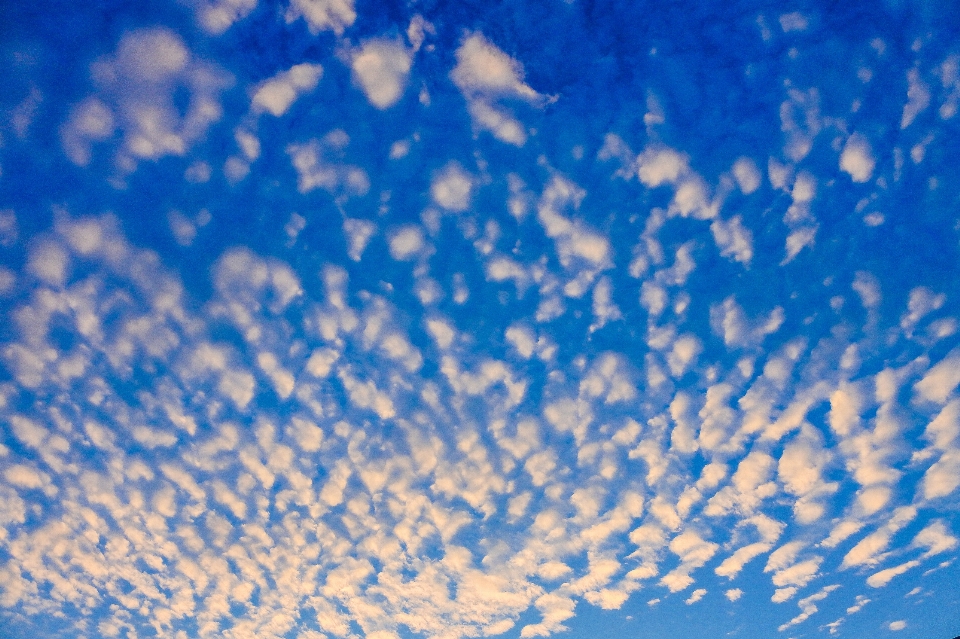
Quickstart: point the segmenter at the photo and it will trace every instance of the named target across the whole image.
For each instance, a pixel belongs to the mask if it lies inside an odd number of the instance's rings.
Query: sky
[[[152,2],[0,2],[0,617],[3,638],[331,639],[849,637],[945,638],[960,634],[960,4],[919,0],[852,3],[752,0],[680,2],[589,1],[163,0]]]

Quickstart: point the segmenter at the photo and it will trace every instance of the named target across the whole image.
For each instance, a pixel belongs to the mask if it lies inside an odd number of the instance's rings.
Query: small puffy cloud
[[[345,29],[353,24],[357,17],[353,0],[291,0],[285,16],[287,23],[291,23],[302,17],[305,20],[311,33],[315,35],[323,31],[333,31],[337,36],[342,35]]]
[[[591,331],[601,328],[608,322],[622,319],[623,315],[620,309],[612,299],[612,286],[609,277],[602,277],[594,287],[593,296],[593,312],[595,319],[594,323],[590,326]]]
[[[744,264],[749,264],[753,255],[753,236],[749,229],[743,226],[741,216],[736,216],[727,221],[718,219],[713,222],[710,227],[714,240],[722,255]]]
[[[835,525],[825,540],[819,545],[829,548],[834,548],[851,536],[855,534],[863,527],[864,523],[854,520],[844,520]]]
[[[536,339],[533,331],[529,328],[522,325],[511,325],[505,332],[505,338],[524,359],[528,359],[533,355],[536,345]]]
[[[853,134],[847,141],[841,153],[839,166],[841,170],[849,174],[854,182],[864,183],[870,180],[875,166],[875,162],[869,142],[861,134]]]
[[[740,588],[736,588],[725,591],[725,595],[728,600],[732,602],[739,600],[743,596],[743,592]]]
[[[456,330],[446,322],[440,319],[435,319],[427,320],[426,325],[428,331],[436,342],[440,349],[445,350],[450,347],[456,336]]]
[[[93,143],[103,141],[110,138],[114,134],[116,123],[113,113],[101,99],[91,97],[82,101],[72,109],[68,119],[61,130],[61,140],[64,150],[71,161],[78,166],[86,166],[91,161]]]
[[[784,14],[780,16],[779,20],[781,27],[784,32],[804,31],[808,28],[808,19],[801,12],[791,12],[793,13]]]
[[[925,499],[935,499],[949,495],[955,491],[960,485],[960,450],[954,449],[943,454],[940,459],[928,468],[923,479],[923,494]]]
[[[881,561],[885,555],[884,552],[888,546],[894,534],[914,519],[917,515],[916,507],[908,507],[904,506],[896,509],[888,519],[885,525],[861,540],[844,557],[840,568],[847,568],[862,565],[875,565]]]
[[[923,547],[928,549],[923,557],[928,557],[955,549],[960,543],[957,538],[952,535],[943,521],[939,520],[930,524],[918,533],[911,544],[914,547]]]
[[[476,127],[489,131],[501,141],[521,147],[526,142],[527,130],[505,107],[498,105],[497,101],[503,98],[519,99],[534,104],[541,100],[541,96],[523,82],[523,71],[521,65],[486,39],[482,34],[473,34],[466,38],[456,52],[457,65],[449,75],[468,102],[468,110]]]
[[[885,586],[894,578],[902,574],[915,567],[919,566],[919,561],[913,560],[878,572],[868,577],[867,584],[874,588],[880,588]]]
[[[706,593],[708,593],[706,589],[701,588],[693,591],[688,599],[685,600],[685,604],[691,605],[701,600]]]
[[[674,377],[680,378],[690,367],[695,361],[697,357],[702,350],[701,342],[693,335],[683,335],[674,342],[672,350],[668,355],[668,364]]]
[[[931,97],[930,88],[921,78],[917,68],[909,70],[907,75],[908,85],[907,96],[908,100],[903,109],[901,121],[901,130],[910,126],[917,116],[929,106]]]
[[[256,89],[253,96],[251,108],[256,114],[265,112],[278,117],[286,113],[295,100],[300,96],[315,89],[322,75],[323,70],[321,65],[317,64],[301,63],[262,82]]]
[[[920,381],[915,384],[914,389],[919,397],[928,401],[940,403],[945,403],[950,395],[960,384],[960,349],[954,349],[942,360],[928,371]]]
[[[194,57],[178,34],[164,28],[132,30],[122,37],[114,54],[98,60],[91,67],[91,75],[100,92],[76,105],[60,134],[67,156],[79,166],[90,162],[92,143],[109,139],[116,127],[123,133],[123,144],[117,158],[119,167],[123,172],[132,172],[139,160],[155,160],[168,155],[185,155],[190,146],[201,138],[222,113],[218,95],[234,82],[230,75]],[[184,89],[188,98],[185,109],[176,104],[175,95]]]
[[[245,17],[257,6],[257,0],[197,0],[197,19],[203,29],[212,35],[219,35],[228,30],[231,25]]]
[[[20,488],[29,489],[39,489],[49,483],[49,478],[43,473],[34,468],[24,464],[13,464],[4,471],[4,478],[12,485]]]
[[[177,436],[171,432],[154,429],[142,425],[132,428],[131,433],[135,440],[148,448],[169,447],[175,445],[178,440]]]
[[[63,286],[66,280],[69,264],[69,256],[62,244],[49,240],[44,240],[31,247],[27,267],[30,272],[44,282],[53,286]]]
[[[905,629],[907,625],[906,621],[902,620],[898,620],[890,623],[888,627],[892,631],[899,631]]]
[[[430,191],[431,197],[434,202],[445,209],[456,212],[465,211],[470,205],[473,183],[471,176],[463,170],[457,162],[449,162],[446,167],[435,176],[431,184]]]
[[[351,65],[354,79],[361,88],[372,105],[381,110],[394,105],[403,94],[412,62],[412,54],[401,43],[389,39],[379,38],[367,41],[353,57]]]
[[[313,351],[306,364],[307,371],[313,376],[321,378],[328,376],[330,374],[333,363],[340,357],[340,353],[330,348],[322,348]]]
[[[717,553],[719,545],[705,540],[692,530],[687,530],[676,537],[670,542],[669,547],[672,552],[680,558],[682,564],[659,580],[661,584],[666,586],[673,593],[684,589],[693,583],[693,578],[689,576],[693,570],[703,565]]]
[[[370,190],[370,179],[366,172],[359,166],[344,164],[337,160],[349,143],[349,138],[345,132],[338,129],[329,133],[321,139],[314,139],[304,143],[292,144],[287,147],[287,152],[298,175],[298,190],[305,194],[319,187],[333,194],[344,196],[363,196]]]
[[[649,147],[637,158],[639,179],[645,185],[652,188],[667,184],[676,183],[680,176],[688,171],[687,158],[675,150],[665,147]]]
[[[424,248],[424,239],[420,227],[415,225],[408,225],[394,231],[389,238],[389,250],[392,257],[396,260],[409,260]]]
[[[372,222],[361,219],[354,219],[348,218],[344,220],[343,227],[344,232],[347,242],[348,256],[355,261],[359,261],[368,244],[369,240],[373,236],[377,229],[376,225]]]
[[[743,194],[748,195],[754,192],[759,188],[761,181],[761,175],[755,163],[750,158],[742,157],[733,164],[733,174],[739,188]]]
[[[465,92],[489,94],[521,98],[530,100],[538,98],[538,94],[522,81],[523,71],[519,63],[515,61],[480,34],[473,34],[466,38],[456,52],[457,65],[451,73],[451,77],[459,88]]]
[[[805,621],[819,610],[815,602],[823,600],[833,591],[841,586],[834,584],[823,587],[820,591],[802,599],[798,602],[798,606],[801,610],[800,614],[795,617],[788,622],[778,627],[778,631],[782,632],[792,626],[797,625]]]
[[[870,309],[876,308],[879,304],[881,300],[881,296],[880,283],[874,275],[865,271],[858,271],[855,276],[852,286],[853,290],[858,294],[864,307]]]

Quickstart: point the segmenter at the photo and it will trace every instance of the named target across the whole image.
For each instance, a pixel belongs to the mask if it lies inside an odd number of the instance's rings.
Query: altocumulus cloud
[[[3,62],[15,70],[0,148],[0,615],[13,636],[161,637],[538,637],[565,631],[592,634],[589,606],[623,622],[674,619],[669,631],[685,637],[704,624],[772,623],[766,633],[864,628],[949,633],[948,621],[926,613],[955,601],[960,443],[960,347],[958,343],[956,172],[951,140],[960,93],[960,55],[949,35],[956,15],[931,23],[914,5],[900,9],[919,20],[906,49],[878,34],[847,32],[831,11],[764,9],[747,22],[717,9],[733,36],[714,52],[670,40],[714,33],[695,16],[660,7],[665,39],[652,48],[641,33],[613,37],[641,17],[626,5],[597,21],[577,2],[536,10],[521,1],[469,17],[447,8],[398,9],[388,15],[349,0],[293,0],[278,9],[249,0],[201,1],[129,16],[108,30],[103,6],[75,8],[83,53],[59,70],[50,61],[63,45],[22,9],[10,15],[37,44],[11,44]],[[746,125],[721,115],[720,103],[737,106]],[[644,71],[642,88],[617,68]],[[843,60],[821,78],[822,60]]]

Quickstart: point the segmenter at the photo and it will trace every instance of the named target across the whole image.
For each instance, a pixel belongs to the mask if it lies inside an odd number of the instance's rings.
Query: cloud
[[[859,134],[854,134],[847,140],[840,157],[840,169],[850,175],[852,180],[857,183],[864,183],[870,180],[875,167],[875,161],[872,154],[872,150],[866,138]]]
[[[251,13],[257,5],[257,0],[195,0],[197,19],[204,30],[214,35],[221,35],[226,31],[236,22],[242,19]]]
[[[298,190],[304,194],[317,188],[321,188],[341,197],[353,197],[365,195],[370,190],[370,179],[366,172],[358,166],[339,163],[337,160],[349,143],[349,137],[340,129],[329,132],[323,139],[313,139],[304,143],[295,143],[287,146],[287,152],[298,175]]]
[[[430,187],[430,192],[432,200],[441,207],[454,212],[466,211],[470,207],[471,195],[474,187],[472,177],[465,172],[457,162],[449,162],[443,170],[434,177]]]
[[[347,242],[348,250],[348,256],[355,261],[359,262],[372,236],[376,233],[377,227],[375,224],[366,220],[348,218],[344,220],[343,227]]]
[[[346,28],[350,27],[356,19],[357,15],[353,0],[291,0],[285,15],[287,23],[292,23],[301,18],[305,20],[311,33],[315,35],[323,31],[332,31],[339,36],[343,34]]]
[[[693,578],[689,576],[692,571],[702,566],[717,553],[719,545],[705,540],[692,530],[688,530],[675,537],[669,544],[670,550],[680,558],[680,565],[661,579],[660,583],[665,586],[673,593],[684,589],[693,583]]]
[[[175,279],[158,256],[135,248],[119,236],[120,218],[73,219],[57,210],[51,232],[35,237],[25,211],[6,241],[25,257],[11,272],[0,416],[11,428],[0,450],[1,603],[53,617],[68,603],[92,611],[89,632],[111,633],[142,626],[168,637],[191,623],[204,635],[285,636],[316,622],[303,636],[426,634],[451,638],[508,632],[521,621],[523,637],[560,632],[583,601],[612,611],[644,587],[690,590],[690,606],[763,555],[779,604],[838,567],[863,569],[868,586],[881,587],[932,557],[950,561],[959,542],[937,511],[958,486],[956,351],[929,362],[948,340],[948,298],[923,287],[891,288],[910,294],[902,313],[880,309],[882,271],[857,273],[852,286],[865,308],[810,306],[802,285],[773,307],[749,287],[766,277],[767,247],[785,240],[789,256],[812,249],[800,284],[817,274],[814,205],[828,206],[833,179],[814,163],[800,166],[821,127],[817,92],[792,92],[783,107],[786,165],[772,159],[766,168],[786,207],[785,226],[761,237],[752,212],[763,211],[760,169],[744,156],[713,185],[690,167],[700,157],[651,142],[639,156],[611,133],[596,158],[614,160],[618,178],[605,185],[581,180],[588,140],[557,159],[546,146],[535,172],[477,151],[468,167],[435,155],[401,186],[422,208],[408,207],[390,177],[419,160],[420,124],[376,140],[375,163],[350,164],[365,156],[366,132],[328,131],[334,108],[303,139],[294,117],[286,151],[296,175],[271,181],[275,139],[255,135],[260,115],[282,116],[321,79],[320,65],[299,64],[254,86],[246,119],[176,141],[149,158],[183,155],[170,174],[203,199],[219,184],[210,167],[223,140],[237,148],[237,171],[261,156],[265,180],[234,187],[276,193],[279,218],[265,218],[257,249],[236,247],[202,261],[232,218],[223,214],[202,234],[201,212],[161,209],[173,234],[158,241],[194,248],[185,264],[212,264],[210,298],[203,299],[205,267]],[[179,119],[191,111],[192,74],[205,67],[179,38],[159,29],[101,60],[98,92],[77,104],[61,134],[75,164],[93,164],[97,145],[132,132],[120,92],[126,82],[163,107],[167,88]],[[546,100],[526,84],[521,65],[482,36],[466,34],[450,77],[467,101],[473,127],[519,147],[533,135],[516,113]],[[411,48],[384,36],[335,47],[377,114],[402,101],[416,49],[433,56],[421,18],[407,32]],[[355,20],[352,3],[295,0],[287,13],[335,43]],[[799,600],[800,613],[783,628],[808,620],[833,585]],[[815,280],[824,300],[850,295],[842,275]],[[618,188],[642,205],[636,217],[606,209]],[[747,201],[735,214],[719,215],[722,203],[738,186]],[[900,475],[919,490],[912,506],[901,506]],[[221,24],[240,18],[246,3],[225,4]],[[714,276],[738,270],[736,298]],[[813,18],[788,14],[780,23],[786,32]],[[300,206],[305,195],[329,211]],[[731,603],[745,591],[720,589]],[[648,125],[664,112],[649,104]],[[175,134],[179,120],[159,120]]]
[[[867,584],[872,587],[877,588],[884,587],[894,578],[919,565],[919,561],[913,560],[891,568],[880,571],[868,577]]]
[[[782,30],[786,33],[797,31],[804,31],[808,28],[809,24],[808,18],[799,12],[791,12],[793,13],[784,14],[780,16],[779,20]]]
[[[255,89],[252,100],[251,108],[254,113],[261,113],[265,112],[277,117],[284,115],[298,97],[315,89],[323,73],[323,67],[318,64],[300,63],[262,82]]]
[[[920,398],[932,402],[945,403],[950,395],[960,383],[960,349],[954,349],[926,373],[923,378],[914,385],[914,390]]]
[[[478,33],[467,36],[456,52],[457,64],[449,75],[467,101],[468,109],[475,127],[489,131],[500,141],[517,146],[524,146],[528,135],[527,130],[508,109],[498,104],[501,99],[508,98],[523,100],[531,104],[538,104],[543,97],[523,82],[523,70],[520,64],[511,58],[482,35]]]
[[[380,38],[368,40],[352,57],[351,67],[355,80],[360,86],[370,103],[378,109],[386,109],[396,104],[403,94],[412,62],[411,53],[400,43],[393,40]]]
[[[219,120],[222,114],[219,95],[234,82],[229,74],[193,56],[179,36],[165,27],[128,31],[121,39],[114,54],[96,61],[91,67],[91,75],[100,93],[78,103],[60,132],[65,153],[74,163],[82,166],[90,163],[93,144],[110,139],[116,127],[123,133],[122,147],[117,156],[118,166],[124,173],[134,171],[139,160],[155,160],[168,155],[184,156],[192,144],[200,140],[211,125]],[[174,95],[179,90],[185,90],[188,96],[186,108],[182,110],[175,104]]]
[[[739,188],[744,195],[748,195],[754,192],[760,187],[761,181],[761,175],[754,162],[750,158],[742,157],[733,164],[733,173]]]
[[[424,239],[419,227],[412,225],[408,225],[397,230],[392,233],[389,239],[389,248],[391,256],[397,260],[405,260],[409,259],[422,250],[424,246]]]
[[[917,513],[916,508],[904,506],[895,510],[893,515],[885,525],[859,542],[844,556],[841,568],[847,568],[860,565],[876,565],[885,556],[881,554],[888,546],[893,535],[916,517]]]
[[[919,114],[929,106],[931,97],[929,86],[921,80],[918,69],[911,69],[907,74],[908,86],[907,95],[908,101],[903,110],[901,120],[900,128],[904,129],[910,126]]]
[[[716,244],[723,256],[728,257],[744,264],[749,264],[753,256],[753,240],[752,233],[742,225],[742,220],[740,216],[736,216],[725,222],[718,219],[713,222],[710,227]]]
[[[814,614],[819,611],[816,602],[821,601],[827,597],[833,591],[840,587],[838,584],[835,584],[826,586],[816,593],[800,600],[797,605],[801,608],[801,613],[786,623],[778,627],[778,631],[782,632],[791,627],[800,624]]]

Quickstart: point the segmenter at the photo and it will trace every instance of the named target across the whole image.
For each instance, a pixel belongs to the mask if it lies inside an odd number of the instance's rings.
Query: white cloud
[[[4,470],[4,478],[12,485],[20,488],[29,489],[38,489],[43,487],[49,483],[49,478],[45,474],[33,467],[23,464],[13,464]]]
[[[761,183],[761,175],[755,163],[749,158],[741,157],[734,163],[732,171],[738,186],[743,194],[748,195],[756,191],[759,187]]]
[[[519,355],[525,359],[529,359],[533,355],[536,345],[536,341],[534,333],[527,327],[520,325],[513,325],[508,328],[505,333],[506,340],[512,345]]]
[[[888,569],[880,571],[868,577],[867,584],[872,587],[877,588],[884,587],[894,578],[919,565],[919,561],[913,560]]]
[[[204,30],[214,35],[221,35],[235,23],[250,14],[257,5],[257,0],[196,0],[197,10],[197,19]]]
[[[498,100],[505,98],[519,99],[535,105],[542,97],[523,82],[522,66],[490,42],[481,34],[472,34],[466,38],[456,52],[457,64],[449,76],[468,101],[468,110],[476,127],[489,131],[501,141],[521,147],[527,139],[527,129],[504,107],[497,104]]]
[[[456,336],[456,330],[443,320],[434,318],[426,321],[427,328],[431,335],[437,343],[441,350],[445,350],[449,348]]]
[[[854,134],[847,140],[840,157],[840,169],[849,174],[854,182],[864,183],[870,180],[875,167],[875,161],[872,154],[872,150],[866,138],[859,134]]]
[[[456,52],[457,65],[450,75],[462,91],[486,93],[529,99],[537,98],[537,93],[521,81],[523,73],[521,66],[489,41],[481,34],[473,34],[466,38]]]
[[[287,23],[291,23],[302,17],[305,20],[311,33],[315,35],[322,31],[333,31],[337,36],[342,35],[345,29],[353,24],[357,17],[353,0],[291,0],[285,16]]]
[[[717,553],[719,545],[705,540],[692,530],[688,530],[675,537],[669,544],[670,550],[680,558],[682,564],[659,580],[661,584],[667,586],[671,592],[676,592],[684,589],[693,583],[693,578],[689,576],[690,572],[703,565]]]
[[[60,287],[65,284],[69,266],[69,256],[62,244],[49,240],[44,240],[33,245],[29,254],[27,266],[28,271],[49,285]]]
[[[348,256],[355,261],[360,261],[361,257],[367,246],[371,237],[373,236],[377,229],[375,224],[367,220],[346,218],[343,224],[344,233],[346,237],[348,246]]]
[[[596,330],[601,328],[609,322],[622,319],[623,315],[619,308],[612,300],[612,286],[609,277],[602,277],[594,287],[593,298],[593,312],[595,320],[591,325],[590,330]]]
[[[914,389],[921,398],[932,402],[945,403],[950,395],[960,383],[960,349],[954,349],[937,364],[930,369],[919,382],[915,384]]]
[[[262,82],[255,90],[252,100],[251,108],[256,113],[265,112],[277,117],[281,116],[287,112],[295,100],[302,95],[315,89],[322,75],[323,70],[320,64],[300,63]]]
[[[742,597],[743,593],[742,589],[736,588],[737,589],[732,589],[725,591],[725,595],[729,601],[734,602],[738,600]]]
[[[687,158],[676,151],[666,147],[649,147],[637,159],[639,180],[645,185],[652,188],[667,184],[676,183],[680,176],[688,170]]]
[[[220,119],[222,112],[218,95],[234,81],[228,74],[194,57],[177,34],[163,27],[130,31],[122,37],[114,55],[100,59],[91,66],[91,74],[100,93],[77,105],[60,134],[68,156],[79,165],[86,165],[91,159],[92,143],[108,139],[116,126],[123,134],[123,147],[117,156],[118,167],[125,173],[132,171],[139,160],[155,160],[168,155],[185,155],[190,146],[201,138],[212,124]],[[184,89],[189,97],[186,109],[181,112],[174,100],[175,91]]]
[[[907,625],[906,621],[902,620],[898,620],[890,623],[887,627],[892,631],[899,631],[905,629]]]
[[[710,227],[714,240],[722,255],[733,259],[744,264],[749,264],[753,255],[753,240],[752,233],[744,227],[740,216],[736,216],[727,221],[718,219],[713,222]]]
[[[841,586],[834,584],[826,586],[816,593],[800,600],[798,603],[801,613],[786,623],[778,627],[778,631],[782,632],[792,626],[797,625],[807,620],[809,617],[818,612],[818,608],[814,603],[824,599],[833,591]]]
[[[689,598],[685,600],[685,604],[691,605],[701,600],[708,590],[702,588],[694,590]]]
[[[431,184],[430,191],[431,197],[435,203],[450,211],[459,212],[466,211],[470,207],[471,196],[474,185],[471,176],[465,172],[457,162],[449,162],[442,171],[435,176]]]
[[[896,509],[885,525],[861,540],[844,557],[840,568],[847,568],[860,565],[877,565],[886,555],[882,553],[888,546],[894,534],[915,518],[917,514],[916,508],[904,506]]]
[[[336,157],[341,154],[349,142],[349,137],[341,130],[334,130],[326,135],[322,140],[313,139],[305,143],[288,145],[287,152],[298,175],[298,190],[305,194],[317,188],[322,188],[336,195],[349,196],[363,196],[370,190],[370,179],[366,172],[358,166],[336,162]]]
[[[923,477],[923,494],[925,499],[935,499],[947,496],[954,492],[960,485],[960,450],[955,449],[943,454],[940,459],[929,467]]]
[[[799,12],[794,12],[781,15],[779,19],[780,25],[784,32],[804,31],[809,27],[809,22],[806,16]]]
[[[917,116],[929,106],[931,95],[929,86],[921,79],[919,71],[915,68],[908,71],[907,76],[908,81],[907,102],[903,109],[900,127],[904,129],[911,125]]]
[[[924,556],[925,558],[955,549],[960,543],[957,538],[952,535],[946,525],[942,520],[937,520],[926,527],[917,534],[911,544],[914,547],[924,547],[928,549]]]
[[[881,295],[879,282],[875,276],[868,272],[864,271],[857,271],[852,287],[860,297],[865,308],[872,309],[876,307],[881,301]]]
[[[424,248],[424,238],[419,226],[409,225],[396,230],[392,233],[389,239],[389,248],[391,256],[396,260],[409,260]]]
[[[67,121],[61,129],[61,141],[68,158],[75,164],[79,166],[85,166],[89,164],[92,158],[92,151],[93,143],[109,139],[114,133],[116,126],[113,113],[103,101],[94,97],[90,97],[82,101],[73,108]]]
[[[354,54],[351,65],[355,80],[358,83],[372,105],[379,109],[385,109],[396,104],[403,94],[412,62],[412,54],[400,43],[390,39],[379,38],[368,41]]]

